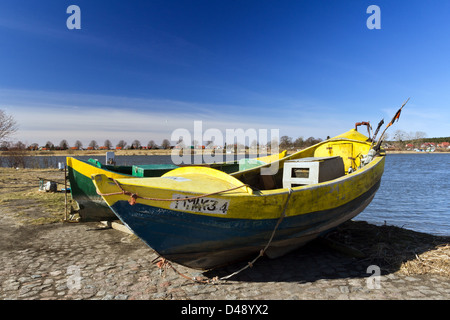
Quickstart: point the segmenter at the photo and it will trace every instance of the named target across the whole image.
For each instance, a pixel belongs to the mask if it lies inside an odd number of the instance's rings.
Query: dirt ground
[[[262,256],[253,266],[227,280],[213,280],[229,275],[242,268],[242,262],[215,270],[203,272],[171,263],[176,270],[166,266],[159,266],[159,255],[135,236],[106,226],[98,222],[64,222],[66,193],[60,192],[64,185],[64,171],[52,170],[0,168],[0,300],[151,300],[153,313],[164,310],[166,316],[183,315],[186,310],[208,306],[215,309],[214,316],[230,316],[226,313],[232,307],[239,310],[245,306],[263,308],[272,316],[292,315],[300,306],[290,303],[300,300],[450,300],[449,251],[450,237],[438,237],[389,226],[376,226],[361,222],[349,221],[323,238],[280,258],[272,260]],[[52,180],[58,182],[58,192],[39,191],[40,180]],[[160,304],[163,299],[175,304]],[[200,283],[192,278],[201,279]]]
[[[412,231],[392,226],[376,226],[360,221],[349,221],[328,234],[324,239],[315,242],[319,245],[324,246],[340,253],[358,258],[379,266],[383,272],[399,271],[407,275],[428,274],[436,274],[450,278],[450,237],[440,237]],[[23,227],[20,232],[14,233],[14,239],[0,241],[0,251],[5,246],[10,246],[10,242],[27,242],[31,234],[27,229],[42,229],[49,228],[52,224],[62,222],[65,217],[65,193],[60,191],[64,186],[64,171],[53,169],[22,169],[0,168],[0,206],[14,213],[14,219]],[[58,183],[58,192],[50,192],[40,191],[39,187],[42,180],[47,181],[54,181]],[[71,206],[70,194],[67,194],[68,206]]]

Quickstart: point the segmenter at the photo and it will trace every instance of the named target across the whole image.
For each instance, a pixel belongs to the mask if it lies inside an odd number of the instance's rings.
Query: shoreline
[[[16,156],[20,155],[21,156],[64,156],[68,157],[81,156],[105,156],[107,152],[114,152],[115,156],[142,156],[146,155],[150,156],[157,155],[171,155],[173,150],[102,150],[73,150],[69,151],[65,150],[54,150],[52,151],[24,151],[19,153],[15,152],[7,151],[0,151],[0,156],[8,156],[12,155]],[[400,151],[386,151],[386,155],[393,154],[450,154],[450,151],[425,152],[409,151]],[[192,155],[197,155],[205,153],[203,150],[195,150]],[[254,154],[256,153],[239,152],[237,153],[232,153],[235,155],[243,155]],[[288,150],[286,155],[291,155],[297,151],[292,150]],[[219,151],[215,154],[221,154]],[[225,155],[228,153],[221,153]]]
[[[386,151],[386,155],[393,154],[450,154],[450,151],[425,152],[411,151]]]

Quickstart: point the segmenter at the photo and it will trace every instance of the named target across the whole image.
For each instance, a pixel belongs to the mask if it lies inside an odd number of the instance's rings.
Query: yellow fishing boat
[[[98,192],[119,218],[140,238],[163,257],[171,261],[193,268],[210,269],[243,259],[262,250],[271,258],[277,257],[301,246],[332,228],[356,216],[370,203],[379,187],[384,168],[385,156],[381,150],[375,151],[369,138],[356,130],[352,130],[271,163],[251,169],[228,174],[211,168],[197,167],[176,168],[158,178],[128,179],[112,179],[100,174],[92,177]]]

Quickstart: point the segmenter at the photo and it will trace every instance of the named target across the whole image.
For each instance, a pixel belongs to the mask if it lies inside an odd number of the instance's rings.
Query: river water
[[[384,224],[399,226],[416,231],[439,235],[450,236],[450,153],[427,153],[425,154],[390,154],[386,156],[385,169],[379,189],[371,203],[355,220],[363,220],[377,225]]]
[[[355,220],[361,220],[378,225],[384,224],[397,226],[416,231],[437,235],[450,236],[450,153],[427,153],[425,154],[390,154],[386,156],[385,170],[380,187],[372,202]],[[171,164],[172,160],[170,156],[165,155],[155,156],[115,156],[117,165],[148,164]],[[26,157],[26,167],[50,167],[57,168],[59,163],[65,163],[65,156],[54,156],[42,157]],[[0,166],[9,166],[6,158],[0,158]],[[86,160],[91,157],[84,156],[75,158]],[[104,157],[98,157],[99,162],[104,163]]]

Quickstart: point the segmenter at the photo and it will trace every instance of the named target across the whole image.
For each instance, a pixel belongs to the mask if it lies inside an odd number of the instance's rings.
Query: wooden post
[[[64,221],[67,221],[67,167],[65,163],[64,168],[64,182],[65,198],[65,208]]]

